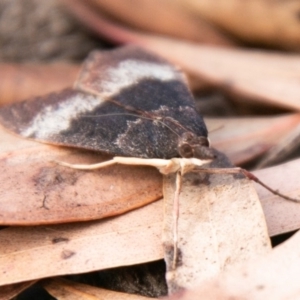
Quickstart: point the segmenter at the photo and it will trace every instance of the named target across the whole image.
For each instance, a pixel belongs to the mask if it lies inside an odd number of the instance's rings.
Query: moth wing
[[[94,52],[87,58],[74,89],[68,89],[58,93],[11,105],[0,109],[0,122],[9,129],[25,137],[45,142],[94,150],[112,154],[125,156],[170,158],[178,156],[177,147],[178,137],[187,130],[203,136],[207,135],[206,127],[201,117],[197,114],[192,97],[185,83],[183,75],[173,66],[155,56],[135,47],[125,47],[114,51],[106,52]]]
[[[118,103],[133,113],[156,120],[160,120],[175,131],[176,139],[184,132],[189,131],[193,132],[195,135],[207,137],[207,130],[203,119],[196,110],[194,99],[187,86],[186,76],[176,67],[165,60],[138,47],[134,46],[126,46],[113,51],[106,52],[102,51],[93,51],[86,60],[82,68],[75,85],[77,89],[97,95]]]

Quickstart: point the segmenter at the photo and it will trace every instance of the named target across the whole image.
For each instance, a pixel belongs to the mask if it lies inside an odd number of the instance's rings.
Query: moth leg
[[[161,173],[165,175],[176,172],[180,170],[182,174],[187,172],[193,169],[197,166],[200,166],[208,162],[207,160],[201,160],[192,158],[188,159],[184,158],[160,159],[147,159],[143,158],[125,157],[115,157],[113,160],[117,163],[122,164],[135,165],[139,165],[156,167]]]
[[[150,166],[155,167],[160,170],[160,169],[170,165],[171,161],[172,160],[164,159],[149,159],[145,158],[127,157],[117,157],[119,156],[113,158],[113,159],[115,162],[116,163],[127,165],[146,166]]]
[[[116,156],[111,160],[99,163],[86,165],[87,164],[72,164],[60,161],[56,161],[57,164],[71,168],[75,169],[86,170],[93,170],[98,169],[116,164],[130,165],[143,166],[150,166],[155,167],[164,175],[177,172],[177,171],[181,170],[182,175],[183,174],[193,169],[198,166],[201,166],[211,161],[209,160],[202,160],[194,158],[183,158],[161,159],[149,159],[145,158],[125,157],[120,157]]]
[[[177,161],[170,160],[166,159],[149,159],[129,157],[121,157],[116,156],[113,159],[99,163],[93,164],[72,164],[59,161],[55,161],[60,165],[75,169],[84,170],[93,170],[102,168],[116,164],[130,165],[141,166],[150,166],[155,167],[164,174],[171,173],[177,171],[180,166]]]
[[[273,194],[278,196],[286,200],[298,203],[300,203],[300,199],[290,197],[279,192],[279,191],[272,188],[263,182],[257,177],[252,173],[244,169],[237,167],[235,168],[224,168],[204,169],[205,168],[194,170],[195,171],[204,173],[215,174],[242,174],[248,178],[248,179],[253,181],[257,183],[266,189]]]
[[[72,164],[65,162],[59,161],[55,161],[55,163],[56,163],[63,166],[74,169],[83,170],[93,170],[103,168],[112,165],[116,164],[116,163],[113,159],[111,160],[105,161],[100,163],[92,164]]]

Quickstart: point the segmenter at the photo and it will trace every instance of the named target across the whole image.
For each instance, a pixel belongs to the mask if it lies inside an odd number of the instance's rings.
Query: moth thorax
[[[186,158],[191,158],[193,157],[201,159],[210,159],[214,158],[214,155],[211,148],[209,148],[209,141],[207,137],[202,136],[198,136],[191,132],[186,132],[182,135],[181,135],[178,141],[178,152],[181,157]]]

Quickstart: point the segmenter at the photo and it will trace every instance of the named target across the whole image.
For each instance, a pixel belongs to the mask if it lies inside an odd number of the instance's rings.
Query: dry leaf
[[[7,300],[12,299],[23,291],[25,290],[34,284],[37,281],[28,281],[26,282],[18,283],[10,285],[1,286],[0,289],[0,300]]]
[[[182,289],[189,289],[197,287],[200,283],[222,272],[229,270],[246,261],[263,255],[269,252],[271,248],[264,216],[258,197],[251,181],[236,174],[207,174],[201,173],[190,173],[183,176],[179,201],[178,230],[175,229],[174,212],[174,196],[176,189],[176,176],[170,175],[164,178],[164,200],[165,204],[164,231],[164,239],[165,257],[167,268],[167,275],[168,289],[170,294]],[[211,167],[231,167],[224,157],[220,155],[218,160],[213,162]],[[178,257],[174,263],[174,237],[176,233],[178,241],[177,245]]]
[[[203,299],[226,300],[234,299],[253,300],[263,300],[267,299],[278,300],[295,300],[299,299],[300,291],[299,281],[300,273],[300,250],[299,246],[300,240],[300,231],[294,235],[294,236],[284,243],[277,247],[270,253],[258,260],[248,262],[243,267],[224,274],[211,281],[206,282],[193,291],[186,291],[185,293],[171,297],[168,299],[194,300]]]
[[[101,20],[107,18],[108,22],[115,22],[116,26],[121,26],[125,28],[134,28],[141,32],[143,31],[155,34],[163,35],[167,35],[188,40],[203,42],[211,44],[228,45],[232,45],[234,42],[215,27],[203,20],[197,16],[194,17],[189,11],[181,9],[183,8],[172,0],[140,0],[136,2],[125,0],[115,0],[111,1],[95,0],[84,1],[72,0],[64,0],[63,2],[68,8],[82,23],[91,28],[93,28],[98,19]],[[152,20],[155,15],[155,22]]]
[[[299,110],[300,106],[299,101],[300,87],[298,83],[300,71],[300,55],[277,53],[268,51],[264,51],[220,48],[182,41],[177,39],[165,38],[151,35],[143,34],[133,30],[125,29],[102,17],[98,17],[87,15],[91,23],[89,26],[99,34],[118,43],[126,44],[130,43],[138,45],[159,55],[167,59],[171,62],[181,67],[194,81],[193,85],[198,86],[199,82],[195,84],[195,78],[210,85],[217,86],[232,95],[236,95],[237,100],[241,97],[252,102],[261,102],[270,105],[291,109]]]
[[[137,300],[156,299],[154,298],[150,298],[138,295],[129,294],[108,290],[88,285],[79,283],[72,282],[65,279],[61,279],[57,278],[57,279],[48,280],[43,283],[44,288],[54,297],[58,300],[78,300],[82,299],[91,300],[103,299],[108,300],[116,300],[120,299],[125,300]]]
[[[248,1],[230,0],[226,0],[214,2],[207,0],[177,0],[176,3],[181,4],[183,10],[188,9],[195,17],[195,15],[218,27],[243,41],[268,46],[277,47],[283,49],[296,50],[300,51],[300,28],[299,17],[300,3],[297,1],[279,1],[257,0]]]
[[[151,32],[155,34],[163,34],[181,39],[187,39],[197,42],[225,45],[233,44],[234,39],[246,42],[285,49],[294,50],[300,50],[300,41],[298,15],[299,5],[298,1],[278,2],[263,0],[257,0],[249,2],[241,2],[236,0],[212,2],[207,0],[147,1],[140,0],[137,6],[135,2],[115,0],[110,1],[96,0],[81,2],[77,0],[64,0],[68,7],[82,23],[98,32],[104,32],[110,23],[120,27],[124,32],[129,31],[133,28],[139,31]],[[99,23],[105,20],[103,28]],[[152,21],[155,15],[155,22]]]
[[[256,185],[256,189],[259,195],[267,222],[269,234],[271,236],[284,233],[295,230],[300,229],[300,203],[297,203],[285,200],[272,194],[259,185]],[[256,176],[269,185],[283,193],[288,195],[293,198],[300,199],[300,186],[299,182],[300,174],[300,158],[278,166],[260,170],[253,172]]]
[[[159,259],[163,256],[161,244],[162,216],[163,205],[161,200],[152,204],[121,216],[99,221],[61,225],[26,227],[10,227],[0,231],[0,286],[18,282],[65,274],[73,274],[82,273],[125,265],[137,264]]]
[[[118,166],[90,172],[76,170],[59,166],[54,161],[65,161],[81,163],[91,163],[100,162],[104,157],[91,152],[51,146],[25,140],[9,134],[4,131],[0,131],[0,165],[2,171],[0,177],[1,184],[0,189],[0,224],[18,225],[48,224],[69,222],[98,219],[123,213],[161,198],[162,194],[161,183],[161,175],[153,168],[142,167]]]
[[[277,145],[280,139],[284,138],[300,124],[300,114],[292,114],[288,115],[271,117],[231,118],[206,118],[205,121],[210,132],[209,137],[213,147],[226,154],[235,165],[239,165],[257,157],[261,155]]]
[[[50,64],[3,64],[0,65],[0,92],[1,96],[0,100],[0,104],[6,104],[45,94],[68,87],[72,86],[76,78],[79,69],[79,65],[62,63]]]
[[[297,149],[299,148],[300,144],[300,123],[299,121],[296,127],[291,129],[284,137],[280,138],[278,142],[273,146],[259,162],[256,166],[257,169],[260,169],[272,164],[274,165],[274,164],[284,160],[285,159]]]
[[[57,225],[38,227],[13,227],[0,230],[0,285],[46,277],[67,274],[81,273],[124,265],[141,263],[162,258],[163,254],[161,239],[161,234],[163,218],[163,204],[161,200],[147,206],[120,216],[101,221],[66,225]],[[300,227],[300,213],[298,217],[296,212],[300,210],[300,205],[270,196],[264,189],[258,188],[258,192],[263,204],[269,231],[271,235],[293,230]],[[290,195],[299,196],[299,185],[297,179],[299,175],[299,160],[282,167],[283,171],[277,174],[276,168],[264,171],[254,172],[258,176],[271,185],[278,180],[285,180],[285,189],[278,185],[282,192],[288,192],[289,188],[296,189],[296,193]],[[226,208],[226,213],[221,218],[240,218],[230,213],[230,209]],[[291,174],[295,181],[289,187],[286,182],[292,182],[286,175]],[[293,164],[295,166],[294,173],[291,173]],[[277,211],[271,213],[274,206]],[[235,223],[232,227],[238,229]],[[248,212],[241,210],[241,214]],[[241,181],[235,181],[236,185]],[[240,185],[240,189],[246,188]],[[276,202],[280,206],[275,206]],[[217,209],[217,205],[212,206]]]

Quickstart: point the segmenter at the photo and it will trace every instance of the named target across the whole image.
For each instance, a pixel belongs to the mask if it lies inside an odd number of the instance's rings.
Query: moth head
[[[180,156],[184,158],[193,158],[191,157],[202,159],[211,159],[215,158],[215,156],[211,148],[210,147],[208,138],[203,136],[198,136],[191,132],[185,132],[184,134],[180,136],[178,143],[178,151]]]

